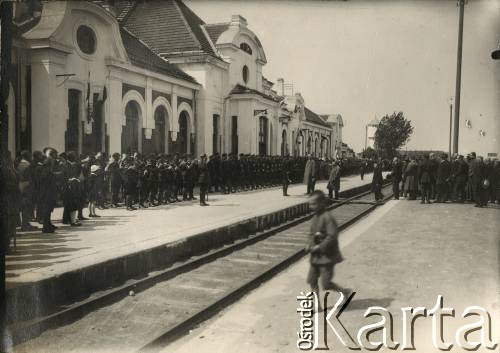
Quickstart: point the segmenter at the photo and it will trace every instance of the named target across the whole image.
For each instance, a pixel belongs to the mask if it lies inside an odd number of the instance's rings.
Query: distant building
[[[353,149],[350,147],[345,143],[341,142],[340,145],[340,154],[337,156],[340,158],[354,158],[356,155]]]
[[[341,141],[341,130],[343,126],[342,117],[339,115],[319,115],[307,107],[304,99],[300,93],[294,93],[292,84],[285,84],[284,80],[280,77],[276,89],[276,93],[280,100],[280,110],[279,114],[281,137],[281,154],[288,154],[296,156],[303,156],[311,154],[319,158],[335,158],[338,152],[339,141]]]
[[[333,157],[337,157],[341,155],[341,144],[343,140],[342,137],[342,130],[344,126],[342,115],[338,114],[333,114],[329,115],[321,115],[322,118],[331,126],[332,130],[332,145]]]
[[[375,134],[379,124],[380,122],[376,117],[370,121],[366,126],[365,129],[366,129],[365,134],[365,149],[369,147],[375,149]]]

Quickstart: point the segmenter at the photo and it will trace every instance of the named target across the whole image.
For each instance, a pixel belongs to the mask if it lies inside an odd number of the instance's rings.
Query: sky
[[[191,8],[207,23],[228,22],[232,14],[239,14],[247,19],[249,27],[259,38],[263,45],[268,62],[263,71],[266,78],[274,82],[282,76],[286,83],[293,83],[295,92],[301,92],[308,107],[319,114],[340,113],[344,120],[343,140],[360,152],[364,147],[366,124],[375,117],[380,118],[395,111],[402,111],[415,128],[406,149],[448,150],[449,122],[449,99],[455,92],[458,21],[458,9],[456,0],[367,0],[327,1],[185,0],[186,4]],[[460,132],[459,152],[477,151],[480,155],[500,151],[500,61],[492,61],[490,54],[500,46],[500,0],[469,0],[465,10]]]

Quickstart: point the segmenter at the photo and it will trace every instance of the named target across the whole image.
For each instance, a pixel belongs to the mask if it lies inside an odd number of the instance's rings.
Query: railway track
[[[122,286],[94,296],[49,316],[11,327],[13,342],[22,342],[12,349],[16,352],[31,352],[40,350],[54,352],[93,351],[109,350],[118,351],[154,351],[170,343],[196,325],[210,317],[305,255],[304,248],[309,227],[310,214],[197,257],[189,259],[166,270],[153,273],[146,278],[129,282]],[[329,206],[341,228],[344,229],[377,207],[369,191]],[[383,189],[389,194],[390,186]]]

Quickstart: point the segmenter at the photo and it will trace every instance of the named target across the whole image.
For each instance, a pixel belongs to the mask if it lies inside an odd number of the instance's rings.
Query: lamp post
[[[448,100],[450,112],[449,127],[449,157],[451,160],[452,150],[452,134],[453,116],[453,97],[449,97]]]
[[[463,36],[464,16],[464,10],[465,0],[458,0],[459,12],[459,25],[458,32],[457,55],[456,79],[455,102],[454,131],[453,152],[458,154],[459,125],[460,106],[461,84],[462,53]]]

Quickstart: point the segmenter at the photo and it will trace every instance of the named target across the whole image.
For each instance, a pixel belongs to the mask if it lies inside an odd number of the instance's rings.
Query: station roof
[[[200,55],[207,54],[216,57],[218,57],[211,44],[211,40],[202,27],[206,24],[180,0],[150,0],[133,2],[129,1],[121,2],[117,8],[117,17],[121,24],[137,37],[143,41],[157,54],[163,57],[169,57],[185,55],[188,53],[194,55]]]
[[[145,69],[163,74],[190,82],[197,83],[195,79],[183,71],[175,65],[169,63],[156,54],[143,42],[137,38],[126,29],[121,27],[120,31],[123,43],[130,61],[134,65]]]
[[[323,118],[322,118],[317,114],[306,107],[304,105],[304,108],[306,120],[307,121],[321,125],[329,128],[330,127]]]
[[[230,94],[232,95],[245,94],[255,94],[267,99],[275,102],[279,102],[279,98],[271,96],[257,90],[249,88],[239,84],[238,84],[231,90]]]

